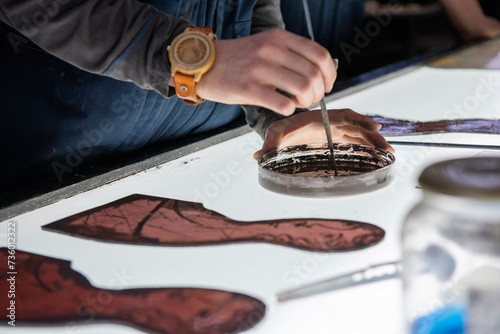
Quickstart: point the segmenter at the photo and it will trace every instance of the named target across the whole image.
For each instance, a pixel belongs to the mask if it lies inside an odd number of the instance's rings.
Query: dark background
[[[413,60],[427,58],[464,46],[450,23],[446,14],[442,9],[438,0],[308,0],[315,40],[327,48],[334,58],[338,58],[340,62],[339,73],[336,87],[340,82],[385,66],[393,65],[399,62],[407,64]],[[281,0],[281,8],[287,30],[309,38],[303,10],[302,0]],[[479,0],[487,16],[500,18],[500,0]],[[382,27],[377,18],[382,18],[380,13],[391,13],[389,23]],[[359,31],[367,33],[368,27],[372,27],[372,35],[360,40]],[[353,47],[347,57],[345,48],[347,44]],[[344,42],[344,50],[339,46]],[[373,30],[378,25],[379,31]],[[359,42],[363,42],[362,48]]]

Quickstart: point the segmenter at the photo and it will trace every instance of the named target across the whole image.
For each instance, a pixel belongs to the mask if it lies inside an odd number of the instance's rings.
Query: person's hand
[[[500,35],[500,22],[496,19],[485,15],[478,0],[440,0],[440,2],[447,14],[452,24],[458,33],[461,39],[467,42],[475,40],[492,38]]]
[[[492,17],[484,16],[480,22],[476,22],[474,26],[469,29],[470,30],[460,32],[461,38],[465,41],[470,41],[484,39],[488,39],[500,36],[500,21]]]
[[[237,104],[261,106],[286,116],[293,114],[296,108],[306,108],[319,101],[325,93],[331,91],[336,77],[336,64],[332,59],[327,49],[308,39],[280,29],[276,29],[238,39],[215,41],[216,57],[215,63],[199,83],[197,89],[198,96],[212,101],[228,104]],[[276,89],[286,92],[292,96],[291,98],[285,96]]]
[[[261,149],[254,154],[254,158],[257,159],[267,152],[271,150],[287,146],[318,143],[326,143],[327,141],[320,110],[313,110],[315,111],[302,112],[272,123],[266,131],[264,143]],[[370,118],[355,112],[349,109],[340,109],[338,110],[329,110],[329,117],[331,126],[333,142],[344,143],[353,143],[373,146],[393,152],[394,150],[379,132],[381,125]]]

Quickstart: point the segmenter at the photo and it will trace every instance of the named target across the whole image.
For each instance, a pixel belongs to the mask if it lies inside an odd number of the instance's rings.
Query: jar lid
[[[471,158],[457,159],[440,162],[427,167],[420,176],[419,181],[423,189],[448,195],[464,197],[483,198],[487,197],[492,198],[500,198],[500,158],[490,157]]]

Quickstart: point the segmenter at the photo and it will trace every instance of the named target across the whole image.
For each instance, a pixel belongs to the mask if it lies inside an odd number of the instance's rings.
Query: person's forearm
[[[440,1],[448,16],[451,22],[457,30],[462,31],[467,31],[471,29],[475,23],[477,25],[477,19],[484,16],[483,12],[477,0],[440,0]]]
[[[479,0],[440,0],[440,1],[452,24],[459,34],[464,40],[472,40],[478,38],[494,37],[494,33],[486,23],[487,19],[478,1]]]
[[[191,24],[183,19],[177,19],[170,15],[159,12],[152,6],[133,0],[112,1],[108,0],[71,0],[45,1],[23,0],[3,0],[0,4],[0,19],[27,37],[41,48],[63,60],[87,71],[110,76],[125,81],[131,81],[144,88],[156,90],[165,95],[170,75],[169,64],[164,59],[165,48],[174,37]]]

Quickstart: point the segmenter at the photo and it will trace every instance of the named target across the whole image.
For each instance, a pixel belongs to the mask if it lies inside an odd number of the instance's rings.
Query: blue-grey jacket
[[[269,29],[284,28],[278,0],[3,0],[0,3],[0,19],[10,27],[0,48],[0,105],[0,154],[10,164],[3,164],[0,171],[7,181],[32,175],[52,173],[60,179],[76,168],[114,154],[122,154],[149,145],[167,141],[219,127],[238,117],[242,107],[225,105],[208,101],[196,107],[187,106],[169,91],[170,65],[165,52],[172,39],[191,25],[212,27],[219,38],[228,39],[242,37]],[[269,123],[281,117],[262,108],[246,107],[248,123],[262,136]]]

